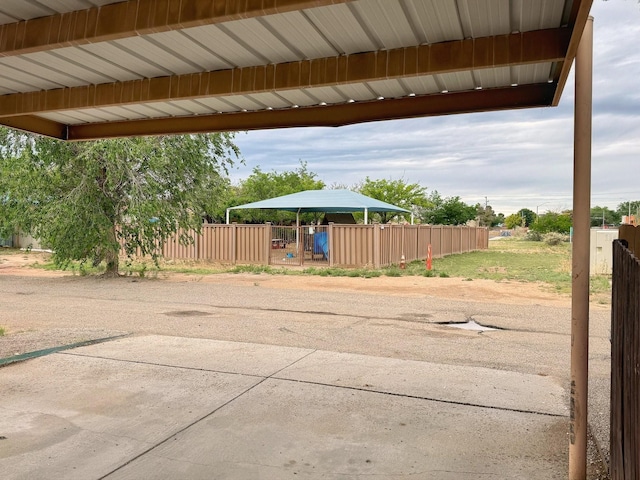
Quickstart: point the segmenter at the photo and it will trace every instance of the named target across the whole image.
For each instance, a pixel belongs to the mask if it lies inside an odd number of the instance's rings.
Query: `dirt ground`
[[[491,280],[410,276],[396,277],[356,278],[348,277],[325,277],[313,275],[299,276],[295,275],[215,274],[208,275],[175,273],[163,270],[156,278],[174,282],[196,282],[244,286],[251,286],[257,283],[261,286],[276,289],[294,290],[347,291],[375,293],[397,296],[424,296],[425,290],[430,297],[464,299],[482,302],[521,305],[541,305],[563,307],[570,307],[570,296],[554,293],[549,287],[543,284]],[[4,256],[0,250],[0,274],[15,275],[26,277],[57,277],[74,276],[72,272],[46,270],[32,267],[37,263],[45,263],[50,256],[44,252],[15,253]],[[591,308],[608,309],[606,305],[594,303]]]

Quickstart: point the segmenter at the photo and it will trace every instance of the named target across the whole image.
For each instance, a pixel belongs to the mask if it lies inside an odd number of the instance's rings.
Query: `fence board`
[[[611,395],[610,470],[612,480],[636,479],[640,478],[640,262],[626,246],[627,239],[614,241],[613,252],[612,305],[611,344]],[[620,233],[634,240],[636,229]]]
[[[194,239],[193,245],[180,245],[178,235],[167,239],[163,246],[162,255],[169,259],[200,260],[225,263],[300,265],[312,262],[346,267],[387,266],[400,263],[403,254],[406,262],[426,259],[428,246],[431,245],[433,258],[440,258],[447,255],[488,248],[488,229],[462,226],[396,225],[342,225],[291,227],[234,224],[227,225],[205,224],[200,235],[190,232]],[[326,232],[330,251],[329,258],[319,258],[312,252],[313,232]],[[274,251],[273,238],[283,244]]]

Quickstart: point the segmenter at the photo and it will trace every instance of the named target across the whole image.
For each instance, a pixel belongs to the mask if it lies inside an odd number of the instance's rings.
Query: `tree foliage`
[[[640,216],[640,201],[629,201],[618,204],[616,211],[621,218],[622,216],[635,215],[637,219]]]
[[[241,183],[235,191],[235,196],[230,199],[227,206],[234,206],[268,199],[308,190],[319,190],[324,188],[325,184],[322,180],[318,179],[316,173],[309,171],[306,162],[300,162],[300,166],[296,170],[281,172],[273,171],[264,173],[259,167],[255,167],[251,175]],[[290,212],[263,210],[234,210],[232,214],[234,221],[250,223],[258,223],[271,222],[275,224],[283,224],[295,221],[296,215]]]
[[[479,226],[492,227],[504,222],[504,214],[496,214],[491,205],[482,206],[480,203],[476,205],[478,224]]]
[[[402,179],[393,180],[389,179],[372,180],[367,176],[363,182],[357,188],[358,192],[369,197],[391,204],[410,211],[414,211],[415,207],[426,207],[428,204],[425,188],[416,183],[409,183]],[[376,212],[371,215],[382,223],[386,223],[393,217],[397,216],[409,220],[411,214],[406,214],[390,212]]]
[[[476,207],[465,204],[458,196],[443,198],[435,189],[428,197],[428,205],[420,210],[420,217],[423,222],[435,225],[460,225],[476,218],[477,211]]]
[[[505,227],[509,229],[513,229],[517,227],[521,227],[523,224],[524,218],[516,213],[510,215],[505,218]]]
[[[536,213],[529,209],[525,208],[524,208],[520,210],[516,214],[523,218],[524,218],[524,225],[522,226],[529,227],[535,222],[536,218]]]
[[[621,220],[621,215],[616,211],[611,210],[607,207],[596,206],[590,209],[591,226],[596,227],[606,225],[618,225]]]
[[[569,235],[572,224],[572,218],[570,212],[557,213],[555,212],[548,212],[539,216],[537,219],[531,226],[531,230],[544,234],[551,232],[555,232]]]
[[[31,233],[54,250],[54,258],[59,264],[74,260],[98,262],[106,260],[108,273],[115,274],[118,270],[118,257],[121,242],[129,255],[137,251],[155,258],[164,239],[182,229],[199,228],[210,196],[220,189],[225,182],[223,174],[240,154],[233,142],[233,134],[218,134],[129,138],[81,143],[62,142],[3,129],[0,134],[0,197],[4,202],[0,223],[5,230],[18,228]],[[182,242],[188,242],[189,238],[183,235]]]

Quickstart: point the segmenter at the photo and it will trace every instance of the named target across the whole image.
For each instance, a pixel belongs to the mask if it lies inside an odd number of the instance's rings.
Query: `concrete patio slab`
[[[121,465],[125,461],[147,450],[177,431],[202,418],[259,382],[260,378],[112,360],[72,355],[55,354],[2,368],[0,372],[0,435],[5,438],[0,443],[0,476],[4,479],[96,479]]]
[[[147,336],[129,337],[105,343],[74,349],[73,354],[95,356],[132,362],[150,362],[154,364],[266,377],[272,375],[314,351],[310,349],[277,346],[240,342],[218,341],[217,340],[168,336],[151,335]]]
[[[141,335],[88,346],[1,368],[0,373],[0,466],[3,479],[266,479],[341,479],[368,476],[387,479],[422,478],[449,480],[485,478],[543,480],[566,477],[568,418],[553,412],[563,412],[556,385],[542,378],[471,367],[456,367],[352,354],[335,354],[307,349],[210,340]],[[533,388],[538,399],[549,399],[549,412],[528,413]],[[501,388],[464,387],[482,381]],[[436,383],[446,383],[437,391]]]
[[[195,479],[258,479],[262,480],[383,478],[389,480],[410,478],[449,480],[506,479],[547,480],[565,478],[566,420],[560,418],[449,404],[391,395],[269,379],[203,421],[169,440],[107,478],[117,480],[182,478]]]
[[[568,416],[568,398],[564,389],[550,377],[485,368],[393,359],[322,351],[316,351],[275,376],[280,378],[412,396],[442,401],[564,416]]]

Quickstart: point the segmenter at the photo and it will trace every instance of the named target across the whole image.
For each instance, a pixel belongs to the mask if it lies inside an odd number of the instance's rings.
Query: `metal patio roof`
[[[78,140],[133,135],[258,129],[300,126],[334,126],[377,120],[491,110],[558,105],[593,0],[190,0],[3,0],[0,4],[0,124],[63,139]]]
[[[348,190],[335,189],[337,190],[309,190],[287,195],[228,208],[228,210],[245,209],[268,209],[295,212],[325,212],[330,213],[373,212],[383,212],[410,213],[410,211],[376,199]]]

